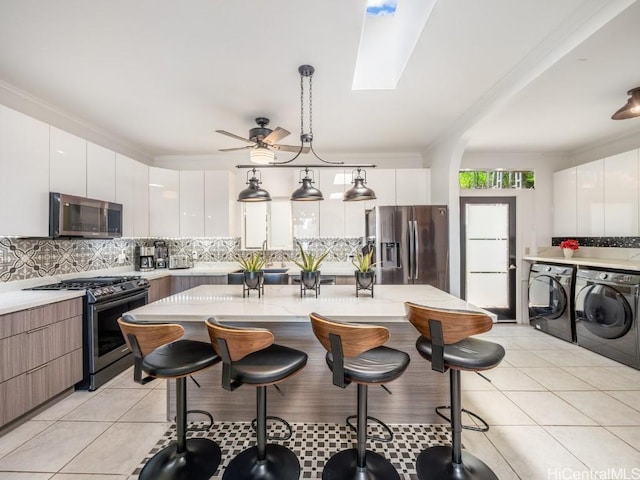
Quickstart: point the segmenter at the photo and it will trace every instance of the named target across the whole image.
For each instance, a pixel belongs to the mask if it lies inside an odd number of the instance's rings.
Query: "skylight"
[[[379,16],[394,15],[396,11],[397,5],[397,0],[368,0],[367,4],[366,15],[371,16]]]

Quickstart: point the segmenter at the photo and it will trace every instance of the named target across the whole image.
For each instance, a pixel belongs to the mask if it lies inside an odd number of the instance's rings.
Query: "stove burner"
[[[114,298],[149,286],[149,282],[139,276],[105,276],[103,277],[98,277],[78,278],[66,280],[56,283],[38,286],[26,289],[27,290],[87,290],[87,295],[89,303],[94,303],[99,300]]]

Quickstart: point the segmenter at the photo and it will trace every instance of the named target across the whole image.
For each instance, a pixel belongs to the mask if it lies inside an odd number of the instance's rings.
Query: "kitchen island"
[[[322,286],[318,298],[311,292],[301,299],[299,286],[290,285],[266,285],[262,299],[253,290],[249,297],[242,298],[242,285],[203,285],[138,308],[130,312],[139,322],[178,322],[184,326],[188,338],[208,341],[204,320],[212,316],[228,323],[268,328],[275,334],[275,342],[305,351],[309,357],[307,366],[297,375],[279,386],[286,395],[283,399],[275,389],[268,389],[268,413],[292,421],[342,423],[347,415],[354,414],[356,409],[356,386],[342,389],[333,385],[331,374],[325,363],[325,352],[311,330],[308,314],[312,312],[346,321],[382,324],[389,328],[391,336],[388,346],[407,352],[411,357],[409,368],[399,379],[388,385],[394,395],[389,395],[381,388],[370,388],[369,413],[389,423],[443,423],[433,410],[434,406],[448,404],[449,375],[432,371],[429,363],[416,352],[415,343],[418,333],[404,316],[404,302],[408,301],[440,308],[481,310],[464,301],[428,285],[376,285],[374,298],[365,292],[356,297],[355,286]],[[250,421],[255,415],[255,388],[245,385],[231,393],[221,388],[221,366],[217,365],[194,376],[201,388],[188,381],[188,405],[190,409],[203,409],[212,413],[216,419],[226,421]],[[174,416],[174,385],[172,381],[168,385],[168,420]]]

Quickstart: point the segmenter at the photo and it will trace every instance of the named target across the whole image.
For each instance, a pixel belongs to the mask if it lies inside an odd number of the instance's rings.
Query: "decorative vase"
[[[301,271],[301,281],[305,288],[310,289],[315,289],[318,283],[319,283],[320,273],[319,271]]]
[[[372,284],[374,280],[375,275],[375,271],[370,271],[364,272],[356,270],[355,273],[357,286],[361,289],[369,289]]]
[[[574,253],[574,250],[569,248],[563,248],[562,250],[565,258],[572,258]]]
[[[260,286],[262,278],[262,271],[244,271],[244,282],[247,288],[252,289],[256,289]]]

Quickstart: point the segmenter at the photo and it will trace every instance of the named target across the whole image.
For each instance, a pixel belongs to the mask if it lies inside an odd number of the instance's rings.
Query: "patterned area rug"
[[[294,451],[298,457],[301,467],[301,479],[320,479],[324,463],[334,454],[341,450],[355,447],[356,435],[346,425],[307,423],[292,423],[293,434],[290,440],[272,442],[284,445]],[[390,460],[400,475],[401,480],[417,480],[415,465],[415,458],[420,451],[430,446],[451,444],[449,425],[397,425],[389,425],[394,435],[393,441],[389,443],[371,441],[367,442],[367,448],[381,454]],[[190,431],[187,438],[210,438],[220,445],[222,452],[222,462],[212,480],[222,479],[226,466],[235,455],[255,444],[255,435],[250,423],[216,422],[210,431]],[[176,438],[175,424],[163,436],[152,450],[132,474],[137,475],[145,464],[155,453],[163,448]],[[280,436],[287,433],[283,425],[269,422],[268,435]],[[369,424],[369,434],[382,436],[383,432],[376,424]],[[203,428],[205,422],[189,422],[190,427]]]

